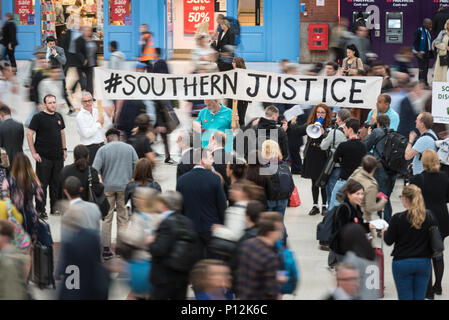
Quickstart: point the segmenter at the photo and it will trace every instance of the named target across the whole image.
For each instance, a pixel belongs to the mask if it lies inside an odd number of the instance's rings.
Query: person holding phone
[[[359,52],[357,48],[354,44],[351,44],[347,47],[346,52],[346,58],[343,59],[342,66],[342,74],[345,76],[353,76],[357,75],[357,70],[364,71],[364,68],[363,63],[359,56]]]

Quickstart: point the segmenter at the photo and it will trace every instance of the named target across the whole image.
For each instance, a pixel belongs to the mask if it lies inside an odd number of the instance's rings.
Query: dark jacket
[[[220,149],[213,152],[212,151],[212,156],[214,161],[213,166],[216,172],[217,172],[221,175],[224,180],[225,184],[224,185],[226,195],[227,193],[227,188],[229,187],[230,183],[229,177],[227,175],[226,171],[227,167],[227,163],[226,160],[231,161],[232,161],[232,155],[224,150],[225,149]]]
[[[227,207],[225,193],[219,177],[215,174],[202,168],[194,168],[189,172],[181,176],[177,182],[176,190],[182,194],[183,198],[183,214],[192,220],[198,233],[209,233],[213,224],[224,224],[224,213]]]
[[[81,199],[85,201],[89,201],[89,193],[88,172],[88,168],[84,171],[80,171],[75,165],[76,164],[72,164],[64,167],[61,172],[60,177],[60,199],[67,199],[63,190],[64,183],[67,178],[71,176],[77,177],[81,182],[82,188],[83,186],[83,191],[81,195]],[[104,191],[104,186],[99,180],[99,176],[97,170],[92,167],[91,166],[92,184],[92,189],[96,196],[100,196]]]
[[[19,152],[23,152],[22,145],[23,147],[24,133],[24,128],[23,124],[16,121],[12,119],[7,119],[0,124],[0,147],[4,148],[8,155],[11,167],[15,156]]]
[[[432,173],[425,171],[420,174],[413,176],[409,182],[421,188],[426,208],[430,210],[433,214],[438,223],[440,233],[443,239],[449,235],[449,214],[447,204],[449,201],[449,180],[447,174],[442,172]]]
[[[86,60],[89,60],[88,55],[87,45],[87,41],[81,36],[75,40],[76,48],[76,66],[79,67],[88,68],[88,64],[85,66],[83,65]]]
[[[427,30],[422,26],[415,31],[414,36],[413,46],[413,50],[415,53],[419,53],[419,52],[423,53],[424,58],[431,58],[433,57],[433,53],[431,48],[431,44],[432,42],[430,38],[429,40],[429,35],[431,39],[431,36],[430,31]],[[429,41],[430,43],[430,49],[429,46]]]
[[[66,270],[66,266],[77,266],[79,270],[79,289],[74,290],[70,289],[63,285],[58,295],[60,300],[107,300],[108,296],[110,281],[110,277],[109,273],[102,264],[101,257],[101,241],[98,232],[94,230],[82,228],[75,233],[62,245],[59,259],[62,259],[62,270]],[[74,273],[64,273],[62,282],[66,284],[66,280],[72,283],[68,278],[75,275]]]
[[[57,53],[57,54],[55,57],[52,53],[49,57],[51,67],[52,66],[56,66],[62,69],[64,69],[63,68],[67,62],[67,61],[64,49],[60,47],[56,46],[55,45],[55,49]],[[48,50],[48,48],[45,49]]]
[[[193,158],[194,150],[192,147],[189,151],[182,155],[182,156],[177,166],[177,172],[176,176],[177,180],[184,174],[190,171],[194,168]]]
[[[140,100],[125,100],[122,105],[116,124],[117,129],[125,132],[126,137],[130,137],[132,130],[135,126],[135,119],[141,114],[146,113],[146,105]]]
[[[17,40],[17,28],[15,23],[11,20],[5,23],[2,28],[2,34],[3,38],[0,42],[5,46],[9,46],[7,45],[11,43],[13,47],[17,46],[19,44]]]
[[[136,189],[140,185],[136,182],[131,181],[126,187],[125,190],[125,205],[131,198],[133,212],[134,210],[135,205],[132,198],[132,197]],[[154,189],[160,192],[162,191],[160,185],[156,181],[149,179],[147,179],[147,184],[143,187],[146,187]]]
[[[235,44],[235,36],[233,32],[229,29],[224,36],[222,40],[221,38],[223,33],[223,31],[220,32],[218,38],[216,46],[214,48],[219,52],[223,52],[226,45],[230,45],[234,46]]]
[[[29,95],[30,101],[34,102],[36,104],[41,104],[44,102],[39,100],[39,94],[38,90],[40,82],[46,78],[47,78],[43,70],[33,70],[31,76],[31,82],[29,90]]]
[[[152,72],[154,73],[169,74],[169,71],[168,66],[166,61],[162,59],[159,59],[155,61],[153,65],[153,70]]]
[[[440,33],[440,31],[444,30],[444,26],[446,22],[449,18],[449,10],[446,8],[442,10],[437,12],[433,17],[432,20],[432,30],[437,37],[439,33]]]
[[[417,114],[410,100],[409,96],[407,96],[401,101],[400,105],[400,109],[399,112],[400,120],[399,125],[397,131],[399,133],[405,137],[409,137],[410,132],[414,130],[415,128],[415,121],[417,117]]]
[[[256,127],[256,134],[258,138],[262,134],[264,138],[262,142],[266,140],[270,139],[270,130],[274,130],[273,129],[278,131],[278,139],[277,141],[279,145],[283,158],[284,159],[288,159],[288,140],[286,132],[282,128],[278,127],[275,121],[266,119],[266,118],[261,117],[258,124]],[[261,149],[261,145],[257,147]],[[265,131],[258,131],[263,130]]]
[[[187,283],[189,276],[189,272],[182,272],[174,270],[166,266],[166,263],[174,247],[177,238],[178,230],[179,229],[176,222],[176,215],[182,215],[178,212],[174,212],[168,217],[163,220],[156,231],[156,237],[154,242],[149,245],[149,251],[152,256],[152,265],[150,273],[150,282],[156,286],[174,283],[174,284]]]
[[[61,39],[60,45],[64,50],[66,55],[67,61],[65,66],[66,68],[74,66],[76,67],[78,64],[76,54],[69,52],[71,41],[72,34],[72,30],[71,29],[67,29]]]
[[[345,254],[340,246],[341,241],[340,237],[340,233],[344,226],[350,223],[355,223],[359,224],[364,227],[367,234],[369,231],[369,223],[364,222],[363,218],[363,214],[360,206],[354,206],[350,203],[348,199],[345,199],[344,203],[340,204],[340,205],[335,213],[336,215],[334,218],[334,234],[330,242],[330,248],[335,252],[339,254]]]

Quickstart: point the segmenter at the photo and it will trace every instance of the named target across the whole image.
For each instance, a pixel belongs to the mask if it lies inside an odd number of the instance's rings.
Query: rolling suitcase
[[[33,282],[41,289],[52,285],[54,290],[56,288],[53,273],[54,269],[53,256],[53,246],[46,246],[39,242],[34,242],[32,249],[32,274],[31,281]]]

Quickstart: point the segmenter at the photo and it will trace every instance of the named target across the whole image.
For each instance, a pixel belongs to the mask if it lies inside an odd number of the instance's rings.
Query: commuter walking
[[[177,165],[176,180],[177,180],[184,174],[188,172],[193,169],[195,165],[193,161],[193,156],[194,152],[193,145],[193,133],[185,130],[181,131],[177,139],[177,144],[181,152],[181,158]]]
[[[197,250],[198,246],[198,240],[194,225],[190,219],[181,213],[183,198],[178,192],[171,191],[161,194],[158,198],[160,205],[160,209],[162,220],[154,236],[150,238],[149,251],[152,256],[152,265],[150,275],[150,281],[154,288],[152,298],[155,300],[184,300],[186,299],[189,274],[194,265],[198,260],[198,254]],[[184,241],[179,241],[179,237],[183,237]]]
[[[336,150],[340,143],[348,141],[344,133],[344,125],[346,120],[350,118],[350,111],[347,109],[341,109],[337,112],[336,119],[336,127],[330,130],[329,132],[321,142],[320,145],[321,150],[326,151],[330,154],[333,154]],[[326,191],[327,205],[330,205],[330,202],[333,189],[339,177],[341,170],[340,164],[336,163],[334,168],[331,173],[326,184]],[[332,150],[332,153],[328,152]]]
[[[275,243],[282,238],[283,230],[282,215],[277,212],[264,212],[261,216],[258,222],[258,236],[242,243],[239,252],[239,259],[237,273],[237,288],[238,298],[242,300],[275,300],[279,298],[281,286],[278,280],[278,272],[281,268],[279,258],[277,254],[274,250]]]
[[[231,291],[231,273],[228,265],[223,261],[212,259],[200,260],[193,268],[190,275],[190,279],[195,295],[195,300],[233,300],[233,295]]]
[[[393,275],[399,300],[424,300],[426,296],[426,291],[431,273],[431,260],[432,252],[430,240],[430,228],[432,224],[426,211],[422,194],[421,189],[414,185],[404,186],[401,196],[402,203],[406,211],[401,212],[393,215],[387,230],[383,230],[385,243],[389,245],[395,244],[392,254],[393,258]]]
[[[33,169],[33,168],[29,159],[24,153],[17,153],[13,161],[9,179],[3,179],[2,190],[7,191],[7,195],[20,213],[22,213],[23,219],[23,225],[26,232],[30,235],[33,240],[37,240],[38,226],[38,216],[43,213],[38,208],[45,207],[45,193],[41,186],[41,183]],[[34,202],[37,204],[35,208]]]
[[[153,35],[148,30],[148,25],[143,23],[140,27],[140,32],[141,36],[139,41],[140,51],[140,56],[139,61],[143,63],[147,66],[146,68],[147,72],[151,73],[153,69],[152,63],[155,58],[155,51],[154,46]]]
[[[355,118],[350,118],[345,123],[344,131],[348,141],[342,143],[338,146],[333,159],[341,165],[341,170],[339,178],[336,183],[332,192],[331,200],[329,210],[338,205],[337,203],[336,196],[341,187],[343,186],[354,171],[354,170],[360,166],[362,159],[367,153],[365,145],[360,140],[357,134],[360,126],[359,120]]]
[[[199,237],[199,253],[199,259],[206,257],[206,250],[211,237],[211,228],[213,224],[224,224],[224,214],[227,207],[226,198],[222,184],[218,176],[210,171],[212,166],[212,160],[209,154],[201,149],[194,150],[194,161],[196,164],[194,168],[180,177],[177,182],[176,190],[183,196],[183,214],[192,220]]]
[[[123,52],[119,50],[118,43],[117,41],[111,41],[110,44],[110,50],[111,54],[109,62],[108,68],[114,70],[123,70],[124,66],[124,62],[126,61],[126,57],[124,53]]]
[[[80,137],[80,143],[86,147],[89,151],[89,165],[93,164],[98,149],[104,145],[104,137],[102,128],[104,124],[104,118],[100,116],[97,108],[93,108],[93,98],[91,92],[83,92],[81,98],[81,102],[83,107],[78,114],[76,118],[77,130]]]
[[[81,31],[82,31],[82,35],[75,41],[76,46],[77,68],[78,75],[82,91],[87,91],[92,94],[94,93],[93,80],[93,75],[94,69],[97,65],[97,60],[96,56],[97,50],[97,46],[95,42],[92,38],[92,28],[88,26],[84,26]]]
[[[422,160],[424,169],[422,173],[415,176],[409,181],[421,189],[426,209],[431,211],[438,223],[438,227],[443,241],[449,234],[449,214],[447,204],[449,201],[449,181],[446,173],[440,171],[440,164],[438,156],[436,152],[432,150],[427,150],[423,152]],[[432,258],[433,266],[435,274],[435,283],[432,287],[432,272],[431,274],[426,296],[428,298],[433,298],[434,294],[442,295],[442,281],[444,269],[444,263],[443,254]]]
[[[17,28],[14,21],[13,14],[11,13],[5,13],[5,22],[2,28],[2,38],[1,42],[4,46],[3,61],[8,55],[11,65],[16,72],[17,66],[15,58],[15,47],[19,45],[17,38]]]
[[[92,191],[97,197],[101,196],[104,191],[104,186],[99,180],[99,175],[96,169],[89,165],[89,161],[90,157],[89,152],[86,146],[82,145],[79,145],[74,148],[74,163],[66,166],[62,169],[61,174],[60,182],[61,190],[61,198],[67,198],[63,191],[64,182],[68,177],[72,176],[76,177],[81,181],[81,185],[83,189],[80,196],[83,201],[89,201],[89,170],[90,172],[92,187]]]
[[[332,293],[329,296],[325,297],[325,300],[355,300],[359,296],[360,290],[360,282],[361,276],[360,271],[355,265],[344,263],[342,263],[336,266],[336,287]]]
[[[24,138],[24,128],[23,124],[12,119],[11,115],[11,111],[9,107],[5,106],[0,106],[0,116],[1,120],[0,127],[0,147],[5,149],[9,159],[10,164],[12,164],[16,154],[23,151],[22,147]]]
[[[47,191],[48,186],[50,190],[50,214],[58,214],[55,206],[59,196],[60,187],[59,185],[60,173],[63,168],[64,162],[67,157],[67,151],[65,131],[65,124],[62,115],[56,112],[56,97],[52,95],[44,96],[43,102],[45,110],[33,116],[28,128],[27,137],[28,144],[32,155],[36,163],[36,173],[42,186],[44,192],[43,201],[36,204],[36,209],[43,218],[47,217],[45,207]],[[32,140],[36,136],[35,142]]]
[[[99,173],[105,186],[105,194],[108,200],[110,207],[109,213],[104,219],[102,226],[103,259],[111,259],[113,255],[110,248],[111,242],[112,221],[114,216],[114,209],[117,213],[117,217],[118,231],[128,223],[128,216],[125,206],[125,190],[127,183],[131,180],[134,168],[138,160],[137,155],[133,147],[123,142],[119,141],[120,133],[117,129],[109,129],[106,133],[107,144],[99,149],[94,161],[93,166]]]
[[[148,135],[150,131],[150,117],[146,114],[141,114],[135,118],[135,127],[137,128],[137,132],[128,139],[128,143],[130,143],[134,148],[139,158],[140,159],[144,158],[150,161],[150,163],[155,164],[157,156],[154,152],[151,146],[152,143],[149,138]]]

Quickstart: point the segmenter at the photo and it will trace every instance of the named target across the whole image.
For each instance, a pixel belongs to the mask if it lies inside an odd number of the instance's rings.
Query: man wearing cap
[[[211,137],[214,131],[218,130],[224,132],[228,136],[227,143],[225,147],[225,151],[232,152],[232,143],[233,139],[232,130],[239,129],[238,116],[236,115],[232,115],[232,110],[226,107],[217,100],[205,100],[206,108],[202,109],[197,118],[193,123],[193,130],[201,135],[202,148],[207,148]]]

